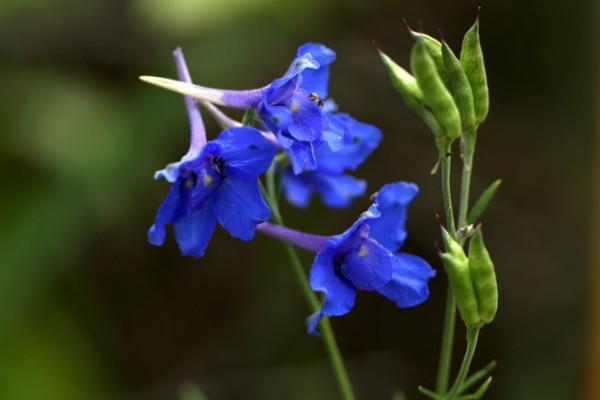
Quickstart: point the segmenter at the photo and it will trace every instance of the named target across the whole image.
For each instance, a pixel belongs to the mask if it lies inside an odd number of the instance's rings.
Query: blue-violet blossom
[[[223,131],[216,140],[206,142],[205,130],[196,100],[188,96],[184,96],[191,127],[191,144],[188,153],[178,162],[169,165],[163,170],[156,172],[155,179],[162,178],[173,184],[158,210],[154,223],[148,232],[148,241],[155,245],[163,245],[166,234],[165,225],[172,224],[179,247],[183,254],[201,257],[212,235],[217,221],[233,236],[247,241],[253,238],[256,225],[269,219],[270,211],[261,195],[256,179],[270,167],[275,151],[274,145],[257,130],[249,127],[236,127]],[[191,82],[180,48],[174,54],[180,79],[185,82]]]
[[[322,102],[328,95],[327,89],[329,74],[329,66],[335,59],[335,52],[321,44],[308,43],[299,47],[296,56],[284,76],[261,88],[241,91],[216,89],[195,85],[190,83],[155,77],[140,77],[145,81],[187,95],[216,104],[242,109],[255,108],[265,126],[275,134],[281,145],[289,155],[295,174],[316,168],[315,147],[325,142],[335,151],[351,141],[349,128],[342,124],[330,123],[330,114]]]
[[[420,304],[429,297],[427,281],[436,274],[426,261],[417,256],[399,251],[406,238],[405,222],[408,203],[418,194],[418,187],[412,183],[399,182],[386,185],[377,193],[371,206],[350,228],[340,235],[326,237],[306,234],[266,223],[261,224],[256,228],[261,232],[289,242],[300,247],[317,252],[316,257],[310,272],[310,285],[313,290],[323,292],[325,296],[321,309],[310,317],[308,323],[308,333],[315,333],[319,322],[323,316],[340,316],[346,314],[353,308],[357,290],[375,291],[395,302],[398,307],[410,307]]]
[[[283,175],[283,189],[287,200],[292,204],[298,207],[306,207],[310,200],[311,195],[315,192],[321,195],[324,204],[330,207],[339,208],[350,206],[352,198],[363,195],[366,189],[366,182],[344,173],[348,170],[354,170],[363,162],[378,145],[382,136],[381,131],[373,125],[362,123],[355,120],[347,114],[330,114],[330,122],[347,126],[351,133],[352,142],[335,151],[327,144],[323,143],[316,148],[315,153],[317,164],[316,169],[298,175],[294,174],[291,168],[286,168]]]

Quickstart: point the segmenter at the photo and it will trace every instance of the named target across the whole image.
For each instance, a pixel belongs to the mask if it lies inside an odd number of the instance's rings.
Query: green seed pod
[[[488,114],[489,106],[489,93],[483,55],[480,42],[479,31],[479,17],[474,24],[465,35],[463,39],[462,47],[460,56],[460,60],[470,84],[473,94],[475,117],[477,125],[483,122]]]
[[[448,72],[448,76],[450,84],[450,88],[460,114],[463,130],[463,135],[470,133],[474,133],[475,123],[475,116],[473,94],[468,80],[464,70],[460,62],[446,42],[442,42],[442,55],[445,66]]]
[[[424,101],[423,96],[415,78],[408,72],[396,63],[379,49],[379,54],[386,70],[395,89],[401,94],[409,108],[420,114],[420,110]]]
[[[461,135],[461,123],[458,109],[451,95],[441,79],[431,57],[427,52],[421,41],[417,41],[411,52],[411,69],[421,90],[426,106],[432,111],[443,131],[445,140],[451,142]]]
[[[425,48],[427,52],[433,60],[439,75],[448,89],[449,87],[449,80],[447,71],[443,60],[442,53],[442,46],[441,42],[434,38],[426,34],[412,31],[409,27],[409,31],[411,35],[416,41],[421,43]]]
[[[479,307],[478,309],[482,322],[489,323],[493,320],[497,310],[498,304],[498,292],[496,276],[493,263],[485,246],[480,229],[470,240],[469,249],[469,269]]]
[[[462,248],[449,234],[443,227],[442,234],[446,250],[445,254],[441,252],[440,256],[452,288],[457,307],[464,323],[469,327],[482,325],[478,310],[478,305],[469,270],[469,261]]]

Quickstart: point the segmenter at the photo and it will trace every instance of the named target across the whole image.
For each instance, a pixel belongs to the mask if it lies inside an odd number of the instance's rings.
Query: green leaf
[[[502,181],[501,179],[498,179],[489,186],[483,193],[475,203],[472,208],[468,215],[467,222],[469,224],[473,224],[479,219],[494,196],[496,192]]]
[[[419,385],[418,390],[419,392],[424,395],[434,400],[441,400],[442,398],[441,396],[434,392],[424,387],[420,386]]]
[[[481,398],[485,393],[492,381],[492,377],[490,376],[480,387],[474,394],[457,397],[456,400],[477,400]]]
[[[496,367],[497,363],[496,360],[492,360],[488,365],[476,372],[466,379],[461,388],[457,392],[459,395],[463,393],[472,386],[476,383],[490,374],[492,370]]]

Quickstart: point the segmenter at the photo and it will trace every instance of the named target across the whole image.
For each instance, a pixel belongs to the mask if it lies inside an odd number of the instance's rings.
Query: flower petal
[[[317,166],[315,158],[313,146],[311,142],[303,142],[295,140],[281,133],[277,135],[277,137],[280,143],[288,155],[293,169],[294,174],[301,174],[303,171],[314,170]]]
[[[398,182],[383,186],[376,196],[373,204],[368,210],[376,209],[381,215],[379,218],[370,219],[368,222],[371,228],[370,235],[389,250],[395,252],[402,247],[407,234],[405,228],[406,216],[408,204],[418,194],[418,188],[415,184],[404,182]]]
[[[188,212],[190,201],[190,190],[184,185],[184,180],[181,179],[173,184],[169,190],[165,198],[159,207],[155,218],[155,222],[148,231],[148,242],[157,246],[163,246],[166,234],[165,225],[173,222]]]
[[[210,201],[206,201],[200,208],[194,210],[186,216],[177,220],[173,225],[177,242],[183,255],[188,255],[198,257],[202,257],[214,230],[216,222],[216,218],[212,209],[212,205]]]
[[[301,87],[310,93],[310,92],[315,93],[322,98],[326,98],[328,93],[329,65],[335,60],[336,56],[334,51],[321,44],[312,43],[308,43],[298,47],[297,55],[310,54],[319,64],[319,69],[307,69],[302,72],[302,82]]]
[[[435,276],[435,272],[426,261],[417,256],[405,253],[400,253],[394,257],[394,263],[392,279],[389,283],[382,288],[378,289],[378,292],[396,303],[398,307],[411,307],[419,304],[427,300],[429,293],[427,282],[429,278]]]
[[[314,176],[315,189],[321,196],[325,205],[335,208],[341,208],[350,206],[353,198],[364,194],[367,185],[366,181],[358,179],[349,175],[344,175],[321,173],[318,169],[309,173],[309,175]]]
[[[355,289],[349,281],[336,272],[334,257],[335,245],[334,240],[327,243],[325,248],[318,253],[312,266],[309,278],[311,288],[315,291],[323,292],[325,296],[325,300],[320,311],[323,315],[336,316],[344,315],[353,308],[356,294]]]
[[[336,152],[345,148],[353,144],[353,137],[348,125],[343,119],[339,118],[334,114],[326,113],[327,123],[327,129],[323,131],[322,140],[327,144],[328,148],[326,153]],[[338,170],[342,171],[344,167],[343,167]]]
[[[264,173],[270,166],[276,151],[275,146],[256,129],[249,127],[234,127],[222,132],[217,139],[212,141],[220,146],[219,154],[225,161],[228,167],[235,168],[244,172],[242,173],[249,177],[256,177]],[[227,168],[225,168],[225,174],[227,175]]]
[[[350,133],[350,138],[349,143],[347,143],[337,151],[333,148],[328,148],[325,146],[319,146],[316,150],[316,155],[320,169],[340,173],[348,169],[355,169],[362,164],[378,145],[382,137],[382,133],[379,129],[372,125],[362,123],[355,120],[346,114],[335,114],[333,115],[328,115],[329,127],[339,131],[344,126]],[[331,138],[331,133],[324,133],[323,139]],[[330,146],[336,142],[330,140]],[[346,142],[349,141],[344,137],[341,138]]]
[[[260,192],[256,179],[250,180],[236,179],[232,177],[228,177],[222,181],[221,186],[213,198],[214,210],[219,222],[231,235],[244,241],[250,241],[254,236],[256,225],[269,219],[270,215],[270,211],[265,202]]]
[[[304,208],[308,206],[312,191],[310,179],[308,174],[295,175],[288,167],[283,174],[282,185],[287,201],[297,207]]]
[[[310,315],[307,320],[307,333],[311,335],[320,336],[319,332],[317,330],[318,324],[319,324],[321,320],[325,315],[320,310]]]
[[[317,70],[320,66],[318,61],[314,59],[312,55],[308,53],[303,53],[305,54],[298,55],[292,62],[290,66],[284,75],[282,79],[290,79],[295,77],[304,72],[308,69]]]
[[[375,241],[369,238],[361,239],[359,248],[353,251],[348,252],[341,267],[341,272],[357,289],[366,290],[373,290],[381,288],[389,282],[392,277],[393,265],[393,255],[386,249]]]
[[[280,78],[272,82],[268,89],[264,92],[262,104],[273,106],[280,105],[288,106],[291,99],[298,89],[301,82],[301,76],[297,75],[296,76]]]
[[[299,89],[292,99],[290,106],[291,114],[293,122],[287,126],[287,130],[292,138],[302,141],[315,141],[321,139],[323,130],[327,129],[327,122],[320,107],[314,101],[309,98],[309,93]]]

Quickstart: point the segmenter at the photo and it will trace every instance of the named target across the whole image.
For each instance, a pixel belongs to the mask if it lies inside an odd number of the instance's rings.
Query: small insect
[[[323,107],[324,103],[323,102],[317,94],[313,92],[309,94],[309,99],[315,102],[319,107]]]

